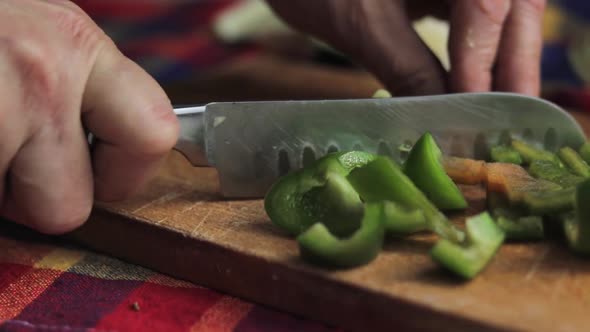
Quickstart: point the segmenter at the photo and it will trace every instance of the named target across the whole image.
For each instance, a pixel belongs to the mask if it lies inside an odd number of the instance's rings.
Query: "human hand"
[[[542,22],[545,0],[364,0],[303,0],[299,1],[283,0],[267,0],[279,15],[296,28],[316,36],[342,51],[374,73],[396,95],[438,94],[448,92],[478,92],[495,90],[538,95],[540,83],[540,59],[542,43]],[[412,19],[429,14],[449,19],[450,24],[449,52],[451,69],[448,74],[411,27]]]
[[[81,9],[67,0],[0,0],[0,215],[46,233],[64,233],[82,224],[88,218],[94,198],[105,201],[122,199],[138,191],[155,172],[166,154],[175,144],[178,133],[178,124],[167,96],[154,80],[139,67],[120,53],[112,42]],[[96,144],[90,152],[84,129],[91,131],[96,139]]]

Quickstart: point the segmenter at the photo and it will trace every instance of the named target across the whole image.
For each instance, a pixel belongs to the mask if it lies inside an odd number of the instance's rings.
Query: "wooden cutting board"
[[[389,239],[379,257],[369,265],[349,270],[324,270],[307,265],[299,259],[296,242],[272,225],[265,214],[261,200],[226,201],[218,195],[217,175],[214,169],[192,167],[178,154],[173,152],[159,177],[138,197],[128,202],[116,204],[97,204],[89,223],[70,235],[75,241],[91,248],[146,267],[236,296],[351,330],[366,331],[474,331],[479,330],[590,331],[590,261],[574,256],[559,242],[515,244],[510,243],[503,246],[491,264],[481,275],[471,282],[461,282],[435,265],[429,257],[429,251],[434,242],[432,237],[418,236],[406,239]],[[246,85],[230,79],[238,88],[256,85],[260,88],[282,86],[293,93],[296,87],[306,86],[315,92],[331,84],[334,92],[352,88],[345,96],[365,96],[377,86],[374,80],[339,73],[324,75],[316,70],[296,67],[283,68],[275,63],[272,70],[263,70],[255,65],[239,66],[235,71],[246,78]],[[464,187],[465,194],[472,205],[467,214],[482,210],[486,194],[478,187]],[[301,92],[296,96],[302,98],[343,96],[325,90],[318,95]],[[267,73],[290,70],[291,75],[280,75],[289,81],[263,83],[278,77]],[[582,115],[577,117],[586,129],[590,129],[590,120]],[[275,94],[249,98],[254,99],[276,96]],[[318,79],[309,81],[300,77],[314,77]],[[458,221],[463,216],[453,216]]]
[[[90,222],[71,235],[79,242],[92,248],[144,266],[243,298],[346,328],[361,331],[394,330],[446,331],[469,330],[590,331],[590,261],[573,256],[561,243],[553,242],[504,245],[492,263],[481,275],[471,282],[462,282],[437,267],[428,256],[434,238],[426,236],[416,236],[405,240],[389,239],[380,257],[369,265],[351,270],[333,271],[311,267],[299,259],[296,243],[269,222],[260,200],[228,201],[217,195],[217,176],[214,170],[206,168],[193,168],[178,154],[172,153],[163,172],[140,197],[126,203],[97,205]],[[479,187],[463,187],[465,194],[471,203],[470,213],[483,209],[485,194]]]

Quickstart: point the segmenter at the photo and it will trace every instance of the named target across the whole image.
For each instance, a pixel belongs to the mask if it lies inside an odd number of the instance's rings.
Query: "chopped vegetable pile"
[[[405,163],[399,164],[387,157],[359,151],[329,153],[309,166],[289,173],[275,183],[265,197],[265,210],[274,224],[296,237],[302,258],[310,263],[326,267],[349,268],[367,264],[377,257],[389,233],[398,236],[409,236],[418,232],[432,232],[439,237],[430,253],[433,261],[464,279],[471,279],[485,269],[505,241],[533,241],[545,238],[549,229],[560,226],[570,249],[579,254],[590,254],[590,205],[582,204],[590,201],[590,142],[577,150],[570,147],[563,147],[555,153],[541,149],[524,141],[515,139],[490,148],[491,160],[486,161],[444,156],[430,133],[425,133],[411,148]],[[485,187],[487,192],[487,211],[467,218],[464,228],[457,226],[448,219],[444,212],[462,210],[469,206],[457,184],[480,185]]]

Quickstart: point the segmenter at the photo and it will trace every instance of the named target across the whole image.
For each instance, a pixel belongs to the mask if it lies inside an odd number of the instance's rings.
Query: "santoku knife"
[[[490,146],[498,143],[510,135],[530,140],[552,151],[563,144],[578,148],[586,138],[581,128],[569,114],[557,106],[542,99],[507,93],[464,93],[433,96],[374,99],[300,101],[228,102],[175,109],[181,125],[180,138],[175,148],[196,166],[211,166],[216,168],[219,174],[222,195],[227,197],[246,198],[262,197],[277,178],[291,170],[299,168],[329,152],[340,150],[360,150],[387,155],[401,162],[412,144],[427,130],[433,134],[444,153],[461,157],[486,158]]]

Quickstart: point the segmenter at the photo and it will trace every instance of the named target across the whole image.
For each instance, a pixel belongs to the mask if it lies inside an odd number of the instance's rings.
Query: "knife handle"
[[[189,162],[195,166],[211,166],[207,157],[205,143],[205,124],[204,117],[206,106],[190,106],[186,107],[175,107],[174,111],[178,118],[180,125],[180,131],[179,138],[174,148],[176,150],[185,156]]]

